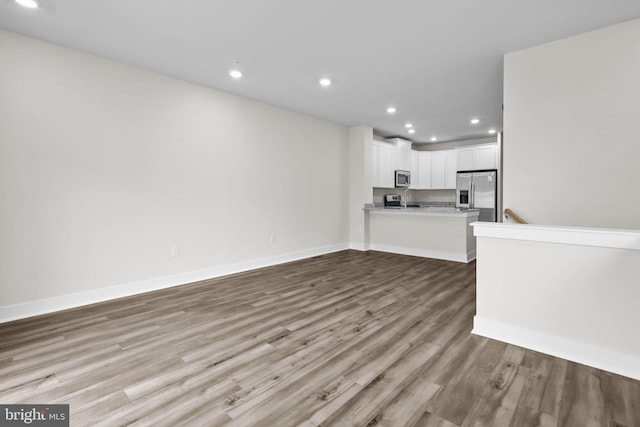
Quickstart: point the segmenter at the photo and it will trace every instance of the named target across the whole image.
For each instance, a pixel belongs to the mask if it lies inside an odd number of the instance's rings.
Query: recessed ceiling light
[[[470,120],[470,123],[474,125],[476,125],[481,121],[477,118],[474,118]]]
[[[495,129],[491,129],[487,132],[490,134],[495,134],[497,131]]]
[[[413,126],[414,125],[410,123],[406,123],[405,126],[405,128],[412,128]]]
[[[241,78],[243,74],[242,73],[242,72],[236,69],[234,69],[229,71],[229,74],[232,78],[237,79]]]
[[[329,78],[321,78],[319,81],[320,84],[325,87],[331,85],[332,82],[331,81]]]
[[[431,142],[435,142],[437,141],[437,137],[431,137],[430,140]]]
[[[398,110],[394,107],[389,107],[386,109],[387,113],[392,114],[396,112]]]
[[[410,129],[407,131],[411,134],[415,133],[415,129]]]
[[[15,0],[16,2],[22,6],[29,8],[38,8],[39,5],[38,4],[35,0]]]

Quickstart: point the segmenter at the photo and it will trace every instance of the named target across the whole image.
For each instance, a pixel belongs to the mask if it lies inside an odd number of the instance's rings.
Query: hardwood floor
[[[530,426],[640,426],[640,382],[470,334],[475,307],[475,265],[381,253],[345,251],[287,264],[0,325],[0,403],[70,403],[72,426],[126,425],[253,426]]]

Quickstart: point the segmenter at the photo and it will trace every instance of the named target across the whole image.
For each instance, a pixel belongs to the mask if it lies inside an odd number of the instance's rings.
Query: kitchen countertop
[[[453,207],[407,207],[406,209],[401,207],[385,207],[365,205],[364,210],[370,213],[380,214],[401,215],[411,215],[434,216],[465,217],[475,217],[479,216],[479,210],[473,209],[461,209]]]

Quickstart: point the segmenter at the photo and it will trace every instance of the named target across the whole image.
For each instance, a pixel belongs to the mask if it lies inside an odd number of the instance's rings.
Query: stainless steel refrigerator
[[[461,208],[478,209],[480,213],[478,221],[489,222],[497,222],[497,170],[487,170],[485,171],[478,171],[458,172],[456,182],[456,207]]]

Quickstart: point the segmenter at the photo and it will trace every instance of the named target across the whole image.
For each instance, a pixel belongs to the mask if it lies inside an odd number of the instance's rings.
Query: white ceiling
[[[9,30],[152,70],[349,126],[364,124],[372,126],[382,136],[400,135],[418,142],[428,142],[433,135],[441,141],[487,136],[488,128],[502,128],[502,59],[504,54],[624,21],[640,17],[640,0],[255,0],[40,0],[41,8],[34,10],[26,9],[9,0],[0,0],[0,27]],[[238,81],[230,78],[228,72],[237,58],[245,77]],[[334,83],[328,89],[318,86],[318,78],[329,76]],[[406,121],[414,124],[416,133],[411,137],[404,127]],[[391,104],[399,109],[393,116],[384,111]],[[468,124],[472,117],[480,117],[481,123],[475,126]]]

